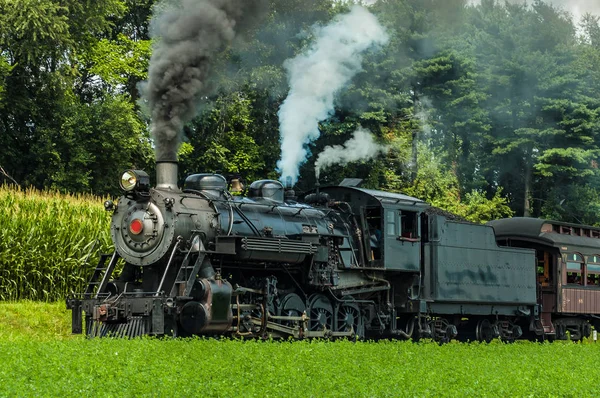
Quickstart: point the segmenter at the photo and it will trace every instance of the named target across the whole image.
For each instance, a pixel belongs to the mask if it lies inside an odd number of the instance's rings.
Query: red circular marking
[[[135,219],[131,221],[129,228],[131,233],[137,235],[141,233],[143,229],[143,222],[139,219]]]

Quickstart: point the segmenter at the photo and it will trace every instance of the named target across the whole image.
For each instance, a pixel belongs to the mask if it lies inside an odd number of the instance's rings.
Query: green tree
[[[429,137],[425,137],[434,148],[444,148],[442,160],[447,164],[454,165],[462,192],[469,192],[474,189],[486,189],[485,179],[477,173],[481,168],[481,160],[477,155],[481,153],[485,138],[491,128],[488,112],[482,105],[490,95],[481,89],[474,59],[451,51],[442,51],[433,57],[414,64],[414,78],[421,92],[431,109],[428,116],[431,124],[431,133]]]
[[[3,22],[0,26],[0,54],[4,55],[10,69],[4,81],[4,105],[10,98],[10,106],[5,106],[0,114],[0,164],[23,185],[33,185],[39,188],[49,187],[71,191],[92,191],[103,194],[114,191],[118,172],[134,163],[133,158],[137,154],[135,163],[147,163],[150,144],[145,137],[145,127],[138,118],[130,98],[120,95],[130,78],[139,79],[144,78],[149,52],[149,42],[134,42],[130,37],[113,33],[116,25],[125,15],[127,2],[119,0],[81,1],[62,1],[0,0],[0,13]],[[7,69],[0,67],[0,78]],[[108,172],[112,164],[118,170]],[[112,143],[105,143],[104,139],[113,139]]]
[[[5,99],[4,95],[5,91],[5,80],[10,73],[11,67],[4,56],[0,56],[0,109],[1,111],[5,103]]]
[[[153,161],[153,154],[146,133],[146,127],[135,114],[133,105],[127,96],[107,94],[105,98],[100,98],[89,104],[73,103],[72,110],[60,129],[61,133],[51,139],[54,156],[46,161],[53,173],[44,174],[48,181],[44,185],[67,192],[80,192],[91,191],[116,195],[119,191],[118,181],[122,172],[129,168],[149,169]]]
[[[252,116],[252,95],[245,92],[234,92],[229,94],[218,97],[213,108],[205,111],[194,126],[190,126],[188,133],[190,147],[184,147],[184,151],[180,152],[180,172],[185,175],[197,172],[214,172],[219,171],[226,174],[241,174],[250,180],[261,178],[259,171],[263,172],[264,166],[260,149],[253,137],[253,128],[255,121]]]
[[[419,165],[416,179],[411,184],[400,181],[387,186],[388,189],[399,191],[426,201],[435,206],[455,214],[473,222],[486,222],[493,219],[513,216],[513,212],[509,206],[508,200],[503,194],[501,189],[497,190],[492,197],[488,199],[485,192],[475,189],[463,194],[454,170],[441,162],[441,158],[423,144],[419,144]]]
[[[509,4],[502,5],[494,1],[483,1],[481,6],[470,9],[469,31],[466,37],[473,43],[472,50],[478,65],[487,99],[482,105],[489,113],[491,128],[483,147],[482,170],[490,186],[503,186],[513,199],[513,205],[519,214],[531,215],[530,199],[541,182],[539,171],[540,155],[557,144],[557,139],[566,132],[549,113],[549,103],[559,98],[573,99],[577,91],[578,75],[573,71],[575,35],[571,20],[564,14],[543,1],[537,1],[530,7],[524,4],[515,5]]]

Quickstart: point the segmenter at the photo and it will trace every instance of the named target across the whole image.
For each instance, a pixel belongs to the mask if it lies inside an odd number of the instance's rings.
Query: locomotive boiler
[[[219,174],[194,174],[187,177],[181,189],[177,185],[177,162],[157,162],[157,185],[151,188],[148,174],[137,169],[125,172],[120,182],[124,193],[117,203],[107,201],[104,208],[112,213],[111,232],[115,252],[102,255],[83,294],[68,299],[74,333],[85,332],[88,337],[153,335],[160,336],[222,335],[250,337],[301,338],[426,337],[441,341],[453,339],[488,341],[498,337],[508,341],[523,337],[556,337],[556,329],[547,325],[553,320],[541,296],[535,247],[524,245],[507,245],[505,236],[498,246],[493,226],[460,221],[418,199],[405,195],[361,188],[347,180],[338,186],[323,187],[297,197],[277,180],[254,181],[243,195],[232,195],[229,181]],[[573,322],[561,321],[573,333],[577,325],[580,338],[589,335],[590,315]]]

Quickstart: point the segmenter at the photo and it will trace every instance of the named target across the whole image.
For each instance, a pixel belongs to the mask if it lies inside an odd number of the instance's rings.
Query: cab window
[[[418,224],[418,213],[409,211],[402,211],[400,215],[401,219],[401,237],[414,239],[419,237]]]
[[[388,236],[395,236],[397,235],[396,230],[396,216],[394,211],[392,210],[386,210],[385,222],[386,224],[385,229],[387,237]]]

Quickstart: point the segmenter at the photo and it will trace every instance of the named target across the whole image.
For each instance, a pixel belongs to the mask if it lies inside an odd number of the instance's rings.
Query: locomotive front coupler
[[[109,303],[103,303],[105,304],[95,305],[92,314],[92,319],[96,321],[108,323],[121,323],[127,321],[126,312],[124,308],[119,308],[119,306],[112,305]]]

